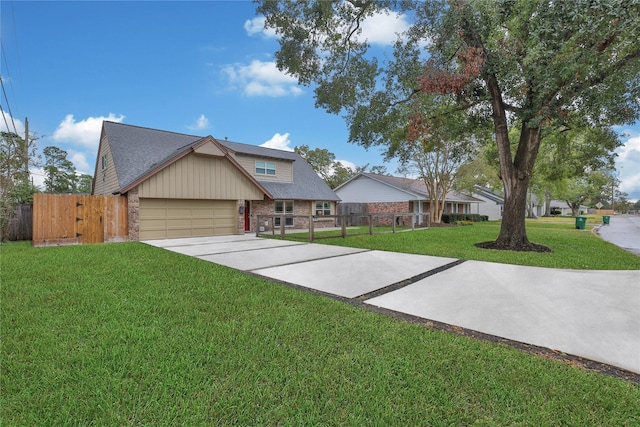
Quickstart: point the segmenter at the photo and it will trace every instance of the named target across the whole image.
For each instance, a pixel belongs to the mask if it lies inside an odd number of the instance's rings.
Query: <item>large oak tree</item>
[[[471,122],[482,128],[491,124],[499,159],[505,198],[504,214],[499,237],[490,246],[495,248],[527,250],[537,248],[526,237],[525,220],[527,191],[540,146],[546,134],[562,126],[590,126],[601,127],[633,122],[638,119],[640,108],[640,0],[575,0],[569,1],[515,0],[429,0],[423,1],[321,0],[300,2],[261,0],[257,10],[266,17],[266,27],[276,29],[281,47],[276,54],[278,67],[297,77],[300,84],[314,84],[317,105],[332,113],[344,114],[350,129],[349,141],[366,146],[392,144],[410,123],[411,111],[422,111],[419,100],[427,95],[448,98],[455,110],[467,112]],[[364,20],[383,13],[400,13],[410,25],[398,38],[391,51],[381,51],[367,42],[362,33]],[[510,138],[511,128],[519,129],[517,138]],[[430,120],[427,114],[421,118],[426,123]]]

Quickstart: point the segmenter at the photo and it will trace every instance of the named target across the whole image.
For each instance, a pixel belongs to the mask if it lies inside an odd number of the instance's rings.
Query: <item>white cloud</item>
[[[295,151],[291,147],[291,142],[289,139],[289,133],[282,134],[276,133],[271,139],[260,145],[262,147],[277,149],[287,151]]]
[[[68,159],[72,162],[74,166],[76,171],[87,174],[93,175],[94,171],[94,165],[90,166],[87,160],[86,153],[70,150],[68,154]],[[93,158],[92,161],[96,161]]]
[[[640,200],[640,135],[636,133],[624,141],[624,145],[617,149],[618,156],[616,160],[616,168],[619,174],[618,179],[621,181],[620,186],[620,190],[628,194],[630,200]]]
[[[270,29],[264,29],[265,21],[265,16],[259,16],[245,22],[244,28],[248,36],[253,36],[259,34],[266,38],[277,38],[277,35],[274,29],[268,28]]]
[[[356,170],[356,166],[354,163],[347,160],[337,160],[337,162],[341,164],[345,167],[351,169],[355,171]]]
[[[210,125],[208,118],[207,119],[203,113],[196,121],[195,123],[189,126],[187,126],[187,128],[194,131],[207,129],[211,126]]]
[[[361,39],[366,39],[369,43],[384,46],[392,45],[397,39],[399,34],[404,33],[410,27],[406,15],[389,11],[385,12],[380,12],[366,18],[361,24],[362,32],[360,36]],[[278,36],[273,28],[265,29],[265,16],[259,16],[245,22],[244,28],[248,36],[260,35],[266,38],[277,38]]]
[[[43,168],[31,168],[29,172],[34,185],[41,189],[44,189],[44,185],[45,173]]]
[[[88,117],[87,119],[77,122],[75,120],[73,114],[68,114],[62,122],[58,126],[53,135],[53,140],[59,142],[67,142],[80,145],[91,148],[98,148],[102,122],[105,120],[121,123],[124,118],[123,114],[118,117],[111,113],[106,117],[102,116],[98,117]]]
[[[361,38],[366,39],[369,43],[384,46],[392,45],[398,39],[398,35],[408,30],[410,26],[405,15],[390,12],[388,13],[379,13],[366,18],[361,25],[362,29]]]
[[[5,132],[16,133],[20,136],[24,138],[25,128],[23,122],[19,120],[14,118],[7,112],[3,110],[1,114],[3,115],[0,119],[0,131]]]
[[[272,97],[293,96],[297,96],[303,93],[302,89],[297,84],[297,79],[278,70],[274,61],[265,62],[258,60],[254,60],[248,65],[237,64],[225,66],[221,71],[226,75],[233,87],[238,88],[242,88],[243,93],[247,96],[268,96]]]

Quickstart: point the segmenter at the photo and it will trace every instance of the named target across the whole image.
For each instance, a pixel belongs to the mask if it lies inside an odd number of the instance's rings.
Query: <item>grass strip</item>
[[[639,385],[526,354],[515,349],[423,327],[238,272],[228,268],[137,243],[32,249],[27,242],[1,245],[1,391],[3,425],[303,425],[636,425],[640,422]]]
[[[463,259],[542,267],[593,270],[633,270],[640,269],[640,257],[626,251],[594,235],[590,230],[576,230],[574,224],[527,221],[527,234],[530,241],[544,245],[552,249],[552,253],[541,253],[489,250],[476,247],[475,243],[495,240],[499,234],[500,222],[482,222],[467,226],[437,227],[409,232],[391,234],[353,235],[346,238],[337,237],[319,240],[318,243],[361,248]],[[324,237],[323,231],[317,231],[316,235]]]

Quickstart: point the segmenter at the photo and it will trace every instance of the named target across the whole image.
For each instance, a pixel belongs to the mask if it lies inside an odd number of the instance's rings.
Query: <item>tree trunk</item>
[[[514,180],[507,197],[505,197],[504,212],[499,235],[495,243],[498,248],[518,250],[520,248],[526,248],[530,243],[526,234],[526,225],[525,221],[526,213],[528,179],[525,183],[520,180]]]
[[[551,202],[552,198],[551,193],[547,190],[545,190],[545,212],[543,216],[548,217],[552,216],[551,215]]]
[[[544,246],[532,243],[527,239],[525,218],[527,213],[527,198],[529,185],[540,142],[540,127],[528,128],[526,121],[522,126],[518,149],[512,161],[511,152],[506,125],[500,127],[496,126],[496,136],[499,152],[501,168],[501,178],[504,186],[505,200],[504,209],[500,232],[496,241],[476,244],[480,247],[503,250],[526,251],[549,252],[550,250]]]

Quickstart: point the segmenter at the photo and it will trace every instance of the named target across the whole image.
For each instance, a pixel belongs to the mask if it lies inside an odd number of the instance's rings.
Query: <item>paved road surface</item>
[[[603,225],[599,228],[598,233],[603,239],[616,245],[628,251],[640,256],[640,216],[628,215],[613,215],[610,220],[610,225]]]

